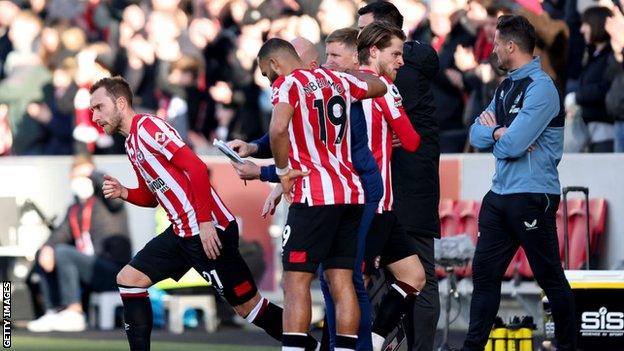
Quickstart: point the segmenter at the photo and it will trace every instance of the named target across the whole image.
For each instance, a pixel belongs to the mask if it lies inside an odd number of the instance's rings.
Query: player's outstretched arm
[[[385,95],[387,91],[387,87],[385,83],[377,76],[367,72],[348,70],[345,73],[349,74],[362,81],[366,82],[368,89],[366,95],[362,99],[380,97]]]
[[[261,212],[261,216],[265,219],[268,214],[273,215],[277,206],[281,200],[283,192],[283,189],[280,183],[274,187],[272,191],[266,199]]]
[[[104,180],[102,190],[106,199],[115,199],[119,198],[138,206],[145,207],[156,207],[159,203],[141,178],[137,173],[139,187],[135,189],[129,189],[124,186],[115,178],[109,175],[104,175]]]
[[[191,185],[191,189],[196,200],[195,208],[197,221],[199,222],[200,238],[204,250],[208,258],[215,259],[219,256],[222,246],[212,220],[212,209],[214,205],[212,200],[210,180],[206,165],[186,144],[176,151],[171,159],[171,163],[177,168],[184,171],[188,178]]]
[[[288,160],[290,148],[290,143],[288,131],[289,124],[294,113],[294,108],[289,104],[280,102],[275,105],[270,125],[270,137],[271,149],[275,159],[276,171],[280,179],[284,192],[284,197],[289,203],[292,202],[291,190],[294,184],[295,179],[301,176],[308,175],[298,170],[293,170],[288,168]]]
[[[104,175],[104,180],[102,188],[103,194],[106,199],[116,199],[120,198],[127,201],[128,193],[128,189],[122,185],[117,179],[113,177],[108,175]]]

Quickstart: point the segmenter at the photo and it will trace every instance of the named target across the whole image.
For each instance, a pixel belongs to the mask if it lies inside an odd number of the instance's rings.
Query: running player
[[[280,39],[270,39],[262,47],[258,55],[258,63],[263,75],[270,79],[273,87],[272,100],[274,107],[270,130],[271,148],[286,199],[292,203],[283,235],[283,248],[282,261],[284,269],[283,283],[285,300],[283,350],[304,350],[311,316],[310,307],[310,285],[319,264],[323,264],[336,305],[337,325],[336,349],[354,350],[357,342],[359,311],[351,277],[355,258],[357,231],[364,199],[362,187],[351,162],[349,115],[352,100],[381,96],[387,91],[385,85],[372,75],[357,73],[357,77],[324,69],[306,70],[291,43]],[[292,176],[297,170],[306,172],[308,176],[294,180]]]
[[[393,195],[392,191],[391,174],[392,138],[396,134],[403,148],[411,152],[416,151],[421,139],[412,126],[402,106],[402,98],[392,81],[396,76],[397,71],[403,64],[403,45],[406,38],[402,30],[387,22],[375,22],[363,28],[358,37],[358,57],[361,69],[378,75],[387,86],[387,93],[382,97],[362,101],[367,125],[369,145],[380,169],[384,185],[384,194],[379,204],[376,215],[369,231],[365,248],[365,273],[368,277],[377,268],[384,265],[391,272],[395,279],[389,291],[383,298],[377,312],[372,328],[373,351],[381,350],[385,339],[400,321],[407,310],[411,309],[415,298],[424,286],[426,281],[423,267],[417,255],[414,241],[402,228],[392,210]]]
[[[135,113],[132,107],[132,93],[126,81],[122,77],[103,78],[91,87],[90,107],[93,112],[93,121],[103,128],[107,134],[119,133],[126,136],[126,152],[138,179],[138,188],[126,188],[115,178],[106,175],[103,190],[105,198],[121,198],[137,206],[154,207],[159,204],[165,209],[172,224],[168,229],[151,240],[116,277],[124,307],[125,327],[131,351],[149,350],[152,325],[152,312],[147,290],[151,285],[166,278],[180,279],[190,268],[195,268],[234,309],[237,313],[248,321],[262,328],[275,339],[280,340],[282,332],[281,319],[282,309],[260,296],[250,271],[238,251],[239,232],[235,219],[211,186],[206,166],[180,138],[177,132],[163,120],[153,115]]]

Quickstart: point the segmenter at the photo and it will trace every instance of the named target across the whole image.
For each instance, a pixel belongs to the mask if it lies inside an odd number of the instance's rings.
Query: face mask
[[[94,194],[94,187],[92,182],[90,178],[84,177],[76,177],[71,180],[70,186],[72,193],[76,196],[81,200],[86,200]]]

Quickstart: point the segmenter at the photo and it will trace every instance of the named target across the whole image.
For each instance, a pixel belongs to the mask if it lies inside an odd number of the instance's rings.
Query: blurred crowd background
[[[107,136],[90,121],[88,88],[100,77],[119,74],[128,80],[135,94],[134,104],[137,111],[155,113],[169,121],[198,153],[211,153],[212,138],[253,140],[266,133],[271,109],[267,79],[260,75],[255,59],[262,42],[272,36],[289,40],[301,36],[317,44],[322,54],[324,38],[334,30],[355,25],[357,9],[366,2],[359,0],[0,0],[0,155],[68,155],[87,151],[96,154],[124,153],[122,136]],[[439,54],[440,71],[432,83],[437,110],[435,116],[439,124],[442,152],[478,152],[467,147],[466,136],[470,124],[488,104],[498,83],[504,78],[491,55],[497,16],[514,12],[526,16],[535,26],[539,37],[536,53],[564,96],[567,114],[565,147],[567,152],[624,152],[624,76],[622,68],[622,50],[624,46],[624,18],[616,0],[392,0],[405,17],[404,28],[410,39],[430,43]]]

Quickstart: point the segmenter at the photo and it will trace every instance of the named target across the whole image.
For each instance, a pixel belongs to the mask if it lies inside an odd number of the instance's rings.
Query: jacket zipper
[[[506,118],[509,113],[506,107],[506,100],[509,94],[513,89],[514,85],[514,81],[510,78],[511,82],[511,86],[510,88],[505,95],[503,99],[503,107],[505,114],[505,123],[507,119],[508,118]]]

